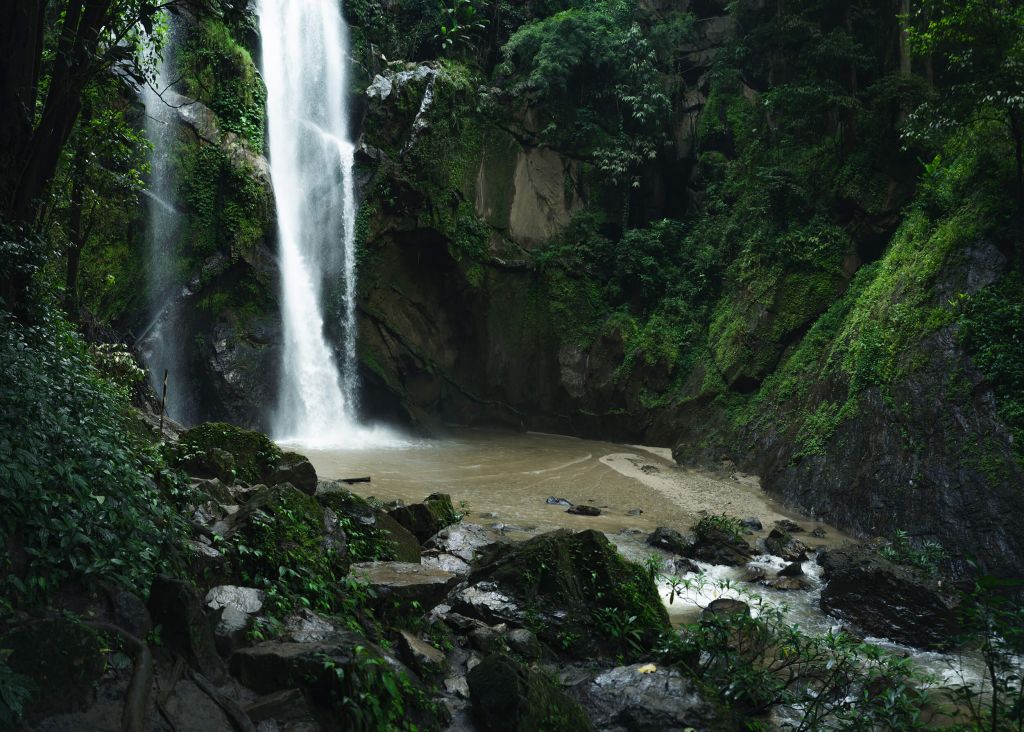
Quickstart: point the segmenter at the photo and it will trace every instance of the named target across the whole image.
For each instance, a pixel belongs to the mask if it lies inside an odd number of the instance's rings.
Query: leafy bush
[[[693,525],[692,530],[698,539],[709,539],[723,534],[735,540],[743,540],[744,532],[740,519],[724,514],[704,516]]]
[[[72,578],[107,579],[145,595],[153,574],[167,568],[168,551],[182,542],[182,522],[172,506],[180,488],[179,479],[168,471],[157,449],[138,435],[126,388],[107,380],[97,369],[84,342],[55,307],[39,307],[32,325],[25,325],[6,314],[0,315],[0,494],[0,543],[7,547],[0,562],[0,589],[17,606],[26,602],[43,601],[64,581]]]
[[[196,459],[200,459],[212,450],[224,450],[234,457],[234,468],[237,478],[250,483],[255,483],[266,477],[282,457],[281,449],[263,433],[247,430],[223,422],[209,422],[198,425],[182,434],[174,456],[177,464],[186,466]]]
[[[898,530],[893,541],[889,544],[879,549],[879,554],[891,562],[909,565],[921,570],[930,575],[937,575],[939,571],[939,564],[946,557],[946,553],[939,543],[932,541],[926,541],[916,547],[911,543],[909,535],[906,531]]]
[[[920,715],[929,702],[929,694],[916,688],[925,679],[915,672],[911,662],[841,633],[807,634],[786,622],[783,611],[753,594],[740,596],[753,611],[704,615],[699,622],[687,625],[679,635],[667,636],[661,650],[663,661],[680,667],[702,681],[709,690],[724,697],[724,701],[754,716],[781,704],[785,715],[795,718],[786,728],[807,732],[824,729],[847,730],[928,730]],[[682,580],[681,584],[707,584],[703,576],[693,580]]]

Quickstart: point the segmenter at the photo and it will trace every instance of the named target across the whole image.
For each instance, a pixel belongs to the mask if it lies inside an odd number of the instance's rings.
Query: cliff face
[[[971,557],[996,574],[1018,575],[1024,542],[1005,517],[1024,509],[1024,471],[992,376],[974,363],[962,335],[965,302],[1003,280],[1010,269],[1009,249],[976,212],[916,213],[906,208],[916,195],[913,166],[903,160],[867,162],[869,182],[851,186],[834,205],[824,229],[833,241],[804,240],[816,255],[771,260],[778,241],[763,240],[738,256],[763,260],[722,262],[719,285],[703,299],[679,304],[706,312],[695,336],[675,337],[670,314],[606,309],[584,274],[558,264],[557,242],[575,237],[574,220],[596,208],[615,219],[625,204],[628,227],[653,224],[665,217],[700,216],[725,161],[743,157],[745,117],[765,103],[765,90],[723,81],[714,59],[737,38],[737,20],[710,3],[698,10],[673,111],[673,134],[626,194],[596,173],[594,160],[578,149],[559,149],[541,142],[542,130],[559,112],[492,87],[468,83],[460,64],[392,64],[373,69],[362,130],[363,195],[361,282],[361,354],[376,383],[396,396],[413,422],[487,423],[669,445],[679,461],[717,466],[724,460],[761,475],[766,488],[788,502],[860,533],[890,535],[898,529],[946,544],[957,568]]]
[[[1024,511],[1019,375],[1010,368],[1021,339],[1011,323],[1024,293],[1013,270],[1014,239],[1000,191],[1005,141],[977,129],[935,152],[901,142],[907,99],[927,92],[895,70],[896,16],[850,14],[785,11],[759,3],[639,3],[625,21],[610,10],[531,2],[515,9],[498,3],[484,38],[442,59],[429,22],[400,2],[386,18],[351,9],[359,105],[359,344],[367,413],[433,430],[445,422],[501,425],[671,446],[679,462],[750,469],[781,499],[857,532],[888,535],[900,530],[945,544],[959,568],[971,557],[998,574],[1019,574],[1024,538],[1005,518]],[[262,89],[251,58],[228,28],[192,28],[183,67],[187,82],[179,117],[184,331],[198,416],[265,428],[275,395],[280,334],[272,198],[262,146]],[[97,309],[137,332],[145,318],[138,303],[106,293]],[[856,68],[827,56],[838,32],[863,51]],[[564,63],[564,86],[552,89],[533,60]],[[940,155],[923,176],[918,160]]]

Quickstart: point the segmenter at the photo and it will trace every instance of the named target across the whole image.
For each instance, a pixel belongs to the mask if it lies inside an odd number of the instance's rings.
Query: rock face
[[[406,608],[415,602],[424,610],[428,610],[440,603],[457,580],[457,575],[442,570],[418,564],[398,562],[369,562],[352,565],[350,569],[353,576],[368,583],[377,596],[376,602],[382,606],[389,606],[393,604]]]
[[[496,654],[487,657],[470,671],[467,678],[474,717],[483,732],[531,732],[542,729],[563,732],[593,730],[592,725],[580,705],[565,694],[551,677],[542,671],[527,668],[506,655]]]
[[[877,547],[869,544],[831,550],[821,559],[827,584],[822,592],[820,603],[822,609],[849,621],[868,634],[923,648],[945,648],[952,645],[959,631],[955,602],[949,590],[943,588],[937,579],[928,577],[912,567],[891,562],[878,555]]]
[[[612,630],[616,623],[626,624],[622,629],[640,647],[650,643],[668,626],[667,615],[653,582],[643,569],[622,559],[604,535],[591,529],[574,534],[563,530],[542,535],[503,551],[490,561],[485,557],[469,577],[467,586],[453,594],[451,604],[454,611],[492,623],[504,622],[514,627],[523,627],[529,622],[547,646],[573,654],[591,657],[635,653],[629,642]]]
[[[577,687],[576,693],[598,730],[621,730],[625,732],[640,732],[648,730],[730,730],[735,728],[732,721],[722,709],[705,698],[695,680],[685,677],[673,669],[638,663],[630,666],[620,666],[599,674],[588,684]]]

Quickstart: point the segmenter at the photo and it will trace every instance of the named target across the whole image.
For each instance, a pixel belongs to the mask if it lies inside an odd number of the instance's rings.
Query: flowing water
[[[172,153],[175,145],[176,110],[161,96],[171,90],[173,59],[173,19],[169,19],[170,24],[154,84],[144,86],[142,97],[146,113],[145,124],[146,139],[152,144],[148,185],[146,192],[147,302],[150,321],[137,340],[152,385],[158,394],[162,393],[165,370],[167,374],[168,393],[166,411],[171,418],[184,424],[193,423],[194,416],[185,351],[187,335],[182,319],[183,286],[176,263],[181,231],[180,227],[181,215],[176,206],[175,194],[177,183]]]
[[[410,440],[394,447],[364,449],[319,449],[302,444],[296,447],[309,456],[322,479],[370,477],[372,482],[351,484],[352,491],[386,501],[418,502],[434,491],[446,492],[467,515],[465,520],[495,528],[517,540],[556,528],[595,529],[605,532],[625,557],[641,563],[655,556],[665,571],[658,586],[674,624],[694,622],[704,607],[718,597],[741,597],[751,592],[761,597],[766,605],[781,608],[788,622],[797,624],[809,634],[840,630],[842,621],[823,613],[818,605],[822,585],[821,570],[813,559],[802,564],[810,590],[786,591],[743,580],[748,568],[717,566],[699,562],[700,574],[675,575],[672,557],[645,544],[647,534],[662,525],[686,530],[702,515],[723,513],[760,519],[765,528],[747,537],[751,544],[767,534],[776,520],[791,519],[808,531],[798,537],[813,549],[850,540],[843,532],[781,506],[761,490],[757,478],[739,473],[715,474],[676,466],[667,450],[534,433],[522,434],[483,430],[458,430],[445,440]],[[910,656],[922,672],[932,675],[938,684],[979,683],[983,671],[978,655],[933,653],[898,645],[881,637],[867,639],[899,655]],[[564,506],[547,503],[547,498],[563,498],[572,503],[598,505],[603,513],[595,518],[568,514]],[[771,577],[787,563],[772,555],[759,555],[749,564]],[[776,727],[799,718],[799,710],[781,708],[777,713]],[[826,536],[817,540],[808,533],[819,526]]]
[[[375,434],[358,425],[355,292],[355,195],[353,175],[353,147],[348,125],[348,37],[337,0],[260,0],[259,11],[264,76],[268,92],[269,150],[279,229],[279,256],[284,344],[279,399],[273,422],[275,434],[283,438],[323,444],[367,443]],[[329,310],[340,318],[337,348],[331,343],[325,330],[325,301],[337,305]]]

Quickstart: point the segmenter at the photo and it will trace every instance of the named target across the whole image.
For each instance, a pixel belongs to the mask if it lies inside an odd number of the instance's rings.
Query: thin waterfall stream
[[[262,0],[259,10],[264,75],[268,93],[269,149],[278,220],[283,346],[279,399],[272,424],[276,438],[288,442],[358,446],[380,433],[359,424],[356,297],[354,146],[349,131],[348,33],[337,2],[330,0]],[[325,317],[340,317],[340,343],[332,344],[325,331]],[[339,312],[325,315],[324,300],[337,301],[340,294]]]

